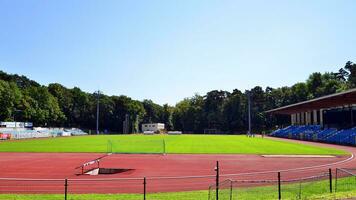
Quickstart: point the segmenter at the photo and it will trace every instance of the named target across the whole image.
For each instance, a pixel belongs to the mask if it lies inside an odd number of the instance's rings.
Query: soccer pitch
[[[137,134],[133,135],[106,135],[88,136],[66,137],[9,141],[0,142],[0,152],[102,152],[100,153],[108,152],[108,141],[113,141],[119,143],[117,147],[120,151],[128,153],[134,153],[145,152],[150,148],[158,148],[153,145],[160,145],[163,140],[165,144],[165,153],[172,154],[280,154],[313,155],[343,155],[348,153],[341,150],[314,146],[290,142],[274,140],[273,139],[256,137],[250,138],[243,135],[142,135]]]

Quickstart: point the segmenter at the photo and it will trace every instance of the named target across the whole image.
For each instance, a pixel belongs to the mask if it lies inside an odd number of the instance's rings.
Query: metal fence
[[[90,178],[90,177],[78,179],[29,179],[7,178],[0,178],[0,194],[12,194],[40,196],[41,195],[50,195],[50,199],[56,200],[85,199],[102,199],[143,200],[171,199],[173,193],[174,199],[185,199],[189,200],[202,199],[206,200],[207,194],[207,189],[210,183],[215,181],[214,175],[210,176],[169,177],[133,178]],[[90,194],[97,194],[94,196],[90,196]],[[200,189],[202,191],[195,191]]]
[[[90,176],[79,179],[32,179],[0,178],[0,194],[50,195],[50,199],[56,200],[85,199],[146,200],[180,199],[185,200],[204,200],[208,198],[208,200],[264,199],[307,199],[316,195],[322,195],[334,192],[344,192],[356,190],[356,169],[342,169],[319,171],[321,170],[297,171],[265,172],[251,173],[229,174],[220,174],[219,166],[216,165],[216,175],[202,176],[168,177],[130,178],[89,178]]]
[[[209,187],[209,191],[208,200],[214,200],[253,199],[305,199],[314,195],[326,194],[332,192],[332,175],[331,170],[323,172],[310,176],[302,176],[298,178],[289,178],[291,173],[295,172],[285,172],[283,173],[279,172],[275,173],[274,178],[265,179],[262,177],[252,179],[238,180],[227,179],[221,182],[217,188],[216,184]]]
[[[336,169],[335,180],[335,191],[337,192],[341,192],[353,190],[356,190],[356,169],[344,168],[338,168]]]

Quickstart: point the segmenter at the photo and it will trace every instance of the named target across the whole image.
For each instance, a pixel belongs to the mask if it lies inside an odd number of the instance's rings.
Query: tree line
[[[140,124],[144,123],[161,122],[166,124],[167,130],[180,130],[184,132],[201,133],[206,129],[215,129],[227,132],[240,132],[246,130],[248,126],[248,100],[247,95],[249,94],[251,99],[252,125],[253,129],[258,130],[268,129],[277,124],[289,123],[289,117],[267,116],[263,111],[290,104],[342,91],[356,87],[356,64],[349,61],[336,72],[312,73],[305,82],[300,82],[293,85],[276,88],[256,86],[248,91],[241,91],[235,88],[232,92],[220,90],[213,90],[204,95],[197,94],[192,97],[184,99],[173,106],[167,104],[159,105],[150,100],[139,101],[123,95],[117,96],[109,96],[104,94],[88,93],[77,87],[67,88],[57,82],[44,86],[24,76],[8,74],[0,70],[0,121],[31,121],[36,126],[77,127],[85,129],[95,129],[96,123],[96,106],[97,98],[100,98],[100,116],[99,121],[101,130],[108,130],[114,132],[122,132],[125,115],[129,115],[131,132],[139,132]]]

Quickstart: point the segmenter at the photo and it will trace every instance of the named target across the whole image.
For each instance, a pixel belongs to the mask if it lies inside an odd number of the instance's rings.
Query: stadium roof
[[[314,110],[331,108],[335,107],[353,105],[351,104],[356,104],[356,88],[354,89],[349,90],[342,92],[333,94],[317,98],[297,103],[270,110],[266,111],[266,113],[275,114],[292,114],[302,112],[310,111]]]

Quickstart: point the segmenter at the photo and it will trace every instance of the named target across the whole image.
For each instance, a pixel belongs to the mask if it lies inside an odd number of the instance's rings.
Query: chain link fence
[[[208,200],[221,200],[252,199],[293,199],[306,199],[313,196],[327,194],[332,192],[332,171],[329,170],[324,172],[282,172],[254,174],[240,175],[246,179],[241,179],[241,177],[236,177],[236,179],[227,179],[221,182],[217,188],[216,184],[209,187]],[[310,174],[314,174],[311,177]]]
[[[336,169],[335,180],[335,192],[343,192],[347,191],[356,190],[356,169],[344,168],[338,168]]]

